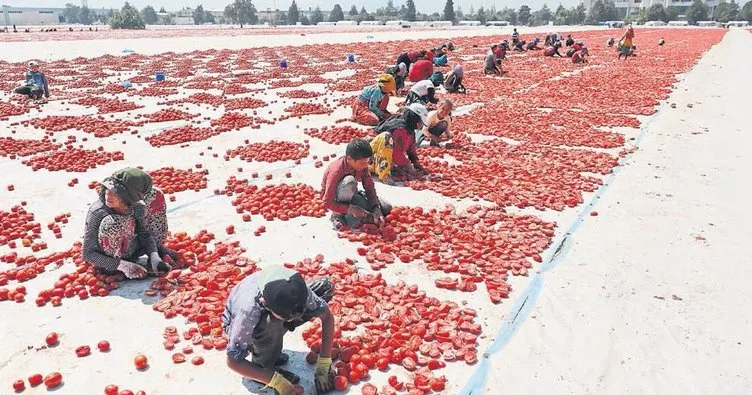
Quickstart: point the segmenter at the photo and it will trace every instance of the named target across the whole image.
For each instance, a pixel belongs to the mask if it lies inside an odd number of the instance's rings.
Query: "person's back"
[[[410,70],[409,74],[409,78],[412,82],[416,82],[424,80],[430,78],[433,72],[433,65],[432,61],[423,59],[415,62]]]
[[[496,56],[492,50],[489,50],[486,55],[485,60],[485,68],[488,69],[494,69],[496,66]]]

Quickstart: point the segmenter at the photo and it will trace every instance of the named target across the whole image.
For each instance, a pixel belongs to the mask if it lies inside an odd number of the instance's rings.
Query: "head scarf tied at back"
[[[147,173],[140,169],[134,168],[125,168],[115,172],[111,177],[106,178],[103,184],[106,188],[110,189],[114,188],[114,191],[129,204],[132,204],[143,199],[146,194],[151,191],[153,184],[153,180]]]
[[[453,70],[456,77],[461,78],[463,77],[464,73],[463,66],[461,65],[456,65]]]

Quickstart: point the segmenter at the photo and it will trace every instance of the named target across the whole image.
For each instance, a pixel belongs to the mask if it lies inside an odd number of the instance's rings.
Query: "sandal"
[[[281,353],[277,360],[276,359],[275,366],[277,366],[277,367],[285,365],[289,360],[289,355],[285,353]]]

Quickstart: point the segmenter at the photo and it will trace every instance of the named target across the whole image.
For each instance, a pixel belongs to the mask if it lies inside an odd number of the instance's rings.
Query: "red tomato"
[[[342,376],[336,376],[334,380],[334,382],[335,390],[340,391],[344,391],[347,387],[348,383],[348,379],[346,377]]]
[[[401,391],[404,387],[404,383],[400,382],[397,377],[393,375],[388,378],[388,382],[391,387],[399,391]]]
[[[41,374],[34,374],[28,378],[29,384],[33,387],[35,387],[43,383],[43,378]]]
[[[105,395],[117,395],[119,390],[118,386],[114,385],[110,384],[112,385],[107,385],[104,390]]]
[[[141,354],[138,354],[134,359],[134,361],[135,367],[139,370],[145,369],[148,365],[148,361],[147,357]]]
[[[382,371],[386,371],[388,368],[389,363],[389,359],[387,358],[379,358],[376,363],[376,367],[380,370]]]
[[[62,375],[58,372],[54,372],[49,374],[45,377],[43,381],[46,387],[46,388],[51,389],[58,387],[62,382]]]
[[[130,390],[129,390],[125,389],[127,390],[122,390],[117,394],[120,395],[134,395],[134,393]]]
[[[199,356],[194,356],[191,361],[193,365],[201,365],[205,362],[204,361],[203,357]]]
[[[16,380],[13,384],[13,389],[17,392],[21,392],[25,390],[25,382],[22,380]]]
[[[110,350],[110,344],[108,341],[104,340],[102,341],[100,341],[97,346],[100,352],[106,352]]]
[[[172,359],[175,364],[183,363],[186,360],[184,355],[180,353],[176,353],[172,355]]]
[[[373,385],[369,383],[365,384],[362,388],[362,394],[365,395],[376,395],[378,392],[378,388]]]
[[[89,355],[90,355],[91,351],[89,346],[83,345],[85,346],[79,346],[75,351],[76,355],[80,358],[81,357],[85,357]]]
[[[59,335],[55,332],[53,332],[46,336],[46,344],[49,346],[53,346],[57,344],[59,340]]]
[[[312,351],[306,355],[306,359],[307,363],[312,365],[317,363],[318,358],[318,354]]]

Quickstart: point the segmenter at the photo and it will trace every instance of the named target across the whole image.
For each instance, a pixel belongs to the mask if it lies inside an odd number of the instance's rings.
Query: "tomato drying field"
[[[261,387],[238,378],[225,367],[224,352],[227,342],[218,319],[231,288],[246,276],[271,264],[285,264],[311,279],[327,274],[338,287],[330,307],[337,321],[335,344],[342,361],[338,366],[350,393],[360,393],[365,385],[375,385],[381,393],[459,393],[518,298],[582,208],[624,159],[634,152],[641,127],[653,117],[682,74],[691,70],[705,51],[722,41],[725,29],[637,29],[638,57],[623,61],[604,42],[622,32],[614,30],[571,31],[590,48],[591,64],[577,66],[565,58],[544,58],[540,51],[510,52],[503,68],[510,71],[503,79],[482,76],[484,51],[501,36],[467,35],[452,38],[458,49],[450,54],[449,65],[464,64],[467,95],[450,95],[454,102],[453,141],[444,148],[421,146],[419,154],[430,175],[423,179],[406,179],[396,187],[376,183],[379,194],[397,206],[384,228],[340,233],[332,230],[318,193],[325,166],[342,155],[348,139],[369,135],[366,128],[347,121],[353,98],[406,49],[436,47],[444,38],[407,40],[392,31],[389,41],[374,41],[230,49],[39,59],[51,85],[52,102],[35,107],[7,94],[0,96],[0,165],[3,169],[0,214],[0,310],[4,318],[0,393],[11,393],[14,380],[24,379],[27,393],[44,392],[32,386],[32,374],[62,373],[61,393],[102,393],[108,384],[151,394],[257,392]],[[181,253],[178,269],[161,278],[139,281],[99,275],[81,259],[80,246],[88,204],[96,200],[95,185],[107,175],[125,166],[139,166],[150,172],[168,199],[169,245]],[[315,392],[306,355],[320,346],[317,321],[287,335],[285,346],[292,358],[289,368],[300,375],[307,393]],[[20,77],[25,70],[25,63],[0,61],[0,75]],[[30,44],[74,47],[87,41],[51,43]],[[0,82],[5,93],[17,85],[13,77]],[[149,360],[144,370],[136,367],[140,354]],[[153,81],[157,70],[168,76],[164,82]],[[249,35],[231,32],[221,36],[248,39]],[[121,39],[119,32],[103,32],[105,38]],[[289,63],[287,70],[276,66],[281,57]],[[402,100],[393,97],[390,106],[395,111]],[[57,341],[44,341],[51,332],[59,334]],[[346,54],[356,54],[357,62],[345,62]],[[534,37],[522,30],[522,39]],[[667,45],[654,45],[662,37]]]

